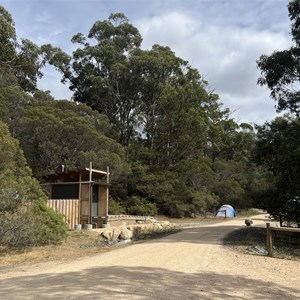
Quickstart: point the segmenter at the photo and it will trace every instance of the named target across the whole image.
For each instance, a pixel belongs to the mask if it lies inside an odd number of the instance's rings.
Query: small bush
[[[48,207],[45,202],[41,200],[41,201],[27,207],[20,208],[19,210],[11,213],[9,212],[2,212],[0,215],[0,244],[8,246],[19,247],[37,246],[49,244],[56,244],[66,238],[67,234],[67,229],[62,215],[58,214]]]
[[[259,214],[259,210],[255,208],[251,208],[247,209],[237,210],[237,216],[242,217],[251,217],[251,216]]]
[[[0,122],[0,223],[0,245],[7,246],[15,246],[19,247],[34,246],[49,244],[56,244],[65,238],[67,233],[67,229],[62,215],[58,214],[51,209],[47,207],[45,197],[37,181],[32,177],[32,173],[30,169],[27,165],[22,151],[19,146],[18,141],[11,137],[7,126]]]
[[[109,199],[108,213],[113,215],[117,215],[124,214],[126,211],[124,207],[121,203],[116,200],[112,199]]]
[[[157,208],[155,204],[150,202],[143,198],[142,197],[132,196],[127,203],[127,208],[126,210],[128,214],[134,215],[153,216],[157,214]]]
[[[41,200],[31,207],[31,213],[32,217],[35,221],[35,226],[37,227],[36,234],[36,240],[39,245],[50,244],[56,244],[64,240],[67,236],[67,226],[64,220],[64,216],[56,212],[52,209],[48,207],[45,201]]]

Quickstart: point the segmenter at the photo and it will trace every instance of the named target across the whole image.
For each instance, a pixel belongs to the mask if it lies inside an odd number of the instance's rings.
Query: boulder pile
[[[160,233],[169,232],[175,229],[175,225],[167,221],[158,221],[154,219],[151,219],[145,223],[141,223],[133,225],[115,227],[107,228],[100,230],[102,231],[99,236],[100,241],[108,242],[111,243],[115,243],[123,241],[130,242],[128,241],[140,239],[143,235],[150,235],[156,233]]]

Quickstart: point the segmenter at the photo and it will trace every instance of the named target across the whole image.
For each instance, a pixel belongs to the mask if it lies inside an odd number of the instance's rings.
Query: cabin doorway
[[[99,199],[99,186],[97,185],[93,185],[92,192],[92,198],[91,215],[93,217],[97,217],[98,215]]]

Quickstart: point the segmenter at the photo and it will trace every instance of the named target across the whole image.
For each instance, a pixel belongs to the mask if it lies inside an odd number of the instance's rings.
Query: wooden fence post
[[[270,223],[266,223],[267,237],[267,245],[268,255],[272,257],[273,255],[273,242],[272,231],[270,227]]]

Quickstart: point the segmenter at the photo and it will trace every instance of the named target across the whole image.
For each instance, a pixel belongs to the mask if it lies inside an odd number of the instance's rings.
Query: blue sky
[[[256,66],[256,61],[261,54],[270,54],[275,50],[282,50],[291,47],[290,24],[287,8],[288,0],[110,0],[2,0],[0,4],[6,8],[12,15],[15,22],[18,38],[28,38],[39,45],[47,43],[58,46],[69,54],[77,47],[70,42],[73,35],[80,32],[86,35],[95,21],[107,19],[111,12],[124,12],[132,24],[138,28],[143,38],[142,48],[148,49],[154,44],[159,44],[170,47],[180,57],[188,61],[210,84],[209,88],[219,94],[221,102],[232,111],[232,116],[239,122],[244,122],[262,124],[273,119],[276,114],[273,100],[269,98],[269,92],[266,88],[255,85],[260,73]],[[46,68],[44,72],[45,76],[39,83],[40,88],[51,91],[52,95],[59,99],[71,97],[71,93],[66,85],[60,84],[60,74],[51,68]]]

